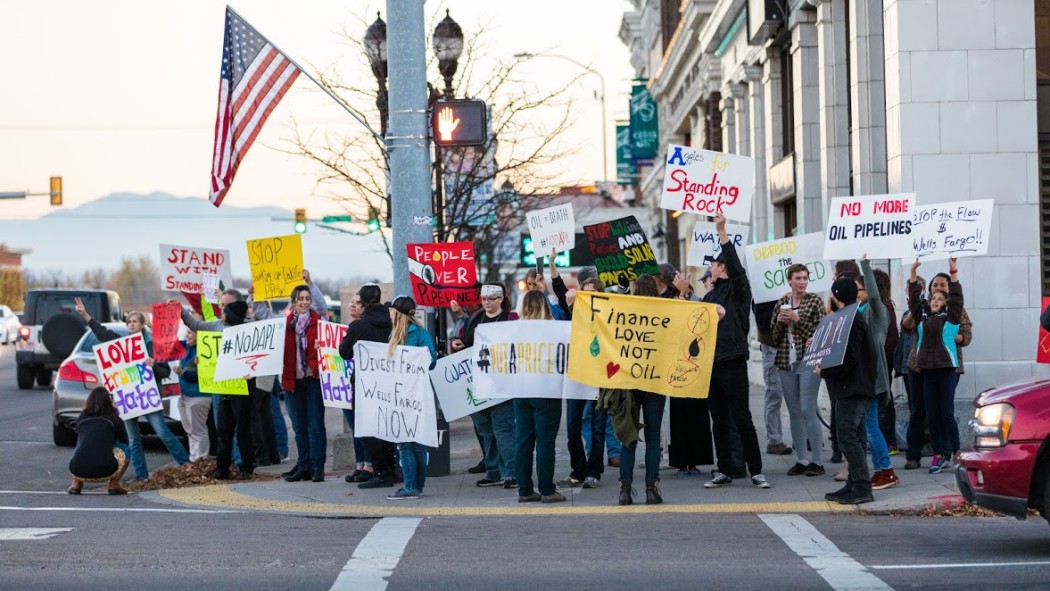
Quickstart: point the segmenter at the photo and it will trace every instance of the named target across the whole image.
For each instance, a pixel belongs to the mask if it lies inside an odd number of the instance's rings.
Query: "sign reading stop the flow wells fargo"
[[[754,179],[754,159],[747,157],[669,144],[666,158],[661,207],[670,210],[712,216],[721,213],[728,219],[744,222],[750,222]]]
[[[866,254],[871,258],[899,258],[910,259],[914,257],[912,240],[914,200],[914,193],[885,195],[838,197],[833,199],[830,209],[824,249],[824,258],[829,260],[850,259],[860,259]]]
[[[126,420],[164,409],[152,366],[145,361],[149,356],[142,332],[129,336],[95,345],[93,349],[99,367],[103,385],[111,394],[120,418]]]
[[[461,305],[480,305],[474,254],[474,246],[472,242],[456,242],[454,243],[441,243],[407,244],[408,264],[414,298],[419,306],[440,307],[449,307],[452,299]]]

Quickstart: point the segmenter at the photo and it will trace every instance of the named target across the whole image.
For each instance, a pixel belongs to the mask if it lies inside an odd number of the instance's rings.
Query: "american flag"
[[[218,208],[231,185],[238,167],[268,117],[300,73],[299,68],[227,6],[215,135],[212,176],[209,200]]]

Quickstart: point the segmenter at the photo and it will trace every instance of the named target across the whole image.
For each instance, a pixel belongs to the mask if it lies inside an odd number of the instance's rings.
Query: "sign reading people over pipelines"
[[[162,290],[196,293],[201,293],[204,273],[218,275],[229,286],[232,282],[232,273],[229,252],[228,250],[160,244],[160,273]]]
[[[355,421],[354,436],[359,437],[374,437],[391,442],[415,442],[431,447],[438,447],[438,441],[435,400],[428,375],[431,358],[429,349],[425,347],[396,346],[391,357],[387,357],[388,343],[358,341],[354,348],[355,370]]]
[[[291,235],[247,240],[247,249],[254,290],[254,300],[261,301],[289,298],[293,288],[304,283],[302,274],[303,266],[303,256],[301,236],[297,234]]]
[[[638,389],[674,397],[707,398],[716,342],[718,318],[716,304],[678,300],[581,291],[577,293],[571,325],[570,356],[573,360],[568,376],[582,383],[602,388]]]
[[[599,278],[605,286],[620,285],[626,285],[642,274],[659,276],[659,267],[654,254],[640,225],[634,216],[628,216],[614,221],[585,226],[584,230]]]
[[[700,221],[695,224],[692,234],[691,244],[688,253],[687,265],[697,267],[707,267],[721,252],[722,248],[716,226],[713,222]],[[743,248],[751,229],[747,225],[727,224],[726,229],[728,238],[738,251]]]
[[[829,290],[831,286],[831,265],[823,258],[824,238],[822,231],[748,246],[743,248],[745,263],[748,269],[753,301],[759,303],[777,300],[792,288],[788,285],[787,269],[794,264],[804,264],[809,272],[809,284],[806,291],[814,293]]]
[[[100,370],[103,386],[111,393],[120,418],[125,420],[130,419],[163,409],[162,400],[152,367],[145,362],[149,356],[142,332],[96,345],[92,348]]]
[[[197,369],[198,373],[199,390],[203,393],[212,394],[235,395],[248,395],[247,381],[241,377],[228,380],[216,381],[214,377],[220,349],[222,343],[223,333],[216,331],[202,331],[197,333],[198,355]]]
[[[347,325],[323,321],[318,321],[318,335],[317,352],[319,360],[319,378],[321,385],[322,398],[324,406],[345,409],[353,409],[352,393],[353,360],[344,360],[339,353],[338,348],[348,329]]]
[[[842,365],[854,319],[860,304],[854,303],[833,313],[825,315],[818,325],[798,367],[796,373],[800,374],[813,371],[819,365],[822,369]]]
[[[924,260],[934,260],[987,254],[994,200],[983,200],[941,203],[915,207],[912,222],[912,240],[914,256]]]
[[[573,209],[571,203],[568,203],[526,213],[526,215],[534,252],[545,256],[553,250],[557,252],[571,251],[575,246],[575,223]]]
[[[859,259],[866,255],[877,258],[913,258],[912,232],[913,226],[914,194],[893,194],[886,195],[839,197],[833,199],[830,209],[823,258],[828,260]]]
[[[721,213],[728,219],[744,222],[750,222],[754,179],[754,158],[669,144],[665,166],[661,207],[668,210],[712,216]]]
[[[505,401],[504,399],[484,399],[476,396],[473,381],[473,348],[468,348],[451,355],[446,356],[438,360],[435,367],[430,373],[430,378],[446,421],[450,422]]]
[[[154,359],[161,361],[168,361],[181,359],[185,351],[178,339],[178,330],[180,325],[182,308],[178,302],[151,304],[153,345]]]
[[[282,373],[284,361],[285,329],[286,318],[282,316],[274,319],[252,322],[224,328],[223,338],[215,373],[215,380],[225,380],[247,376],[263,376],[278,375]]]
[[[456,242],[452,243],[441,243],[407,244],[408,264],[414,299],[420,307],[449,307],[452,300],[463,306],[480,304],[474,253],[474,246],[472,242]]]
[[[571,327],[567,322],[554,320],[525,320],[517,322],[501,322],[478,325],[475,338],[473,363],[475,367],[474,382],[477,394],[484,398],[556,398],[590,400],[597,399],[599,388],[582,384],[566,377],[569,361],[569,342]],[[578,354],[580,362],[589,363],[585,355]]]

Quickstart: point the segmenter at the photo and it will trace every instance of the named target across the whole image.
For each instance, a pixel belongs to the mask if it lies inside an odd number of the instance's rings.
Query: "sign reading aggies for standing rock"
[[[215,380],[225,380],[247,376],[259,376],[280,375],[283,371],[286,319],[282,317],[228,327],[223,330],[223,338],[215,373]]]
[[[152,367],[145,362],[149,355],[142,333],[129,336],[95,345],[93,349],[100,370],[103,386],[111,393],[120,418],[125,420],[130,419],[163,409],[162,400]]]
[[[215,331],[199,331],[197,335],[197,345],[198,359],[197,366],[199,390],[203,393],[210,394],[237,395],[248,395],[247,381],[241,377],[229,380],[215,381],[214,376],[224,333]]]
[[[175,291],[195,293],[201,293],[203,274],[218,274],[227,285],[232,284],[232,272],[228,250],[160,244],[160,263],[161,289],[168,291]]]
[[[161,361],[169,361],[179,359],[184,355],[185,351],[178,339],[178,330],[180,325],[182,308],[180,304],[176,302],[156,303],[151,304],[154,359]]]
[[[994,200],[984,200],[941,203],[915,207],[912,222],[912,241],[914,256],[924,260],[934,260],[987,254]]]
[[[477,279],[474,254],[474,246],[472,242],[407,244],[408,264],[414,299],[420,307],[449,307],[452,299],[461,305],[480,305],[479,293],[476,287]]]
[[[820,321],[797,369],[796,373],[812,372],[818,365],[823,369],[837,366],[842,364],[847,347],[850,333],[859,305],[855,303],[833,313],[825,315]]]
[[[450,422],[506,401],[502,399],[483,399],[476,396],[473,381],[473,347],[439,359],[429,376],[446,422]]]
[[[553,250],[557,252],[571,251],[575,246],[575,223],[572,205],[568,203],[526,213],[526,215],[534,252],[541,256],[547,256]]]
[[[707,398],[717,337],[718,314],[715,304],[657,298],[585,292],[577,293],[571,325],[570,356],[574,361],[567,375],[574,380],[596,387],[637,389],[675,397]]]
[[[712,216],[721,213],[728,219],[746,222],[750,221],[754,178],[754,160],[748,157],[674,145],[669,145],[665,169],[661,207],[670,210]]]
[[[551,320],[527,320],[529,321],[491,323],[478,326],[475,338],[473,363],[475,367],[474,382],[478,395],[487,398],[557,398],[587,400],[595,400],[598,395],[597,387],[587,386],[568,378],[570,324],[563,321]],[[585,360],[583,354],[578,359]]]
[[[707,267],[721,252],[721,244],[715,223],[711,222],[700,221],[695,224],[692,234],[692,242],[688,254],[687,265],[697,267]],[[730,241],[736,248],[739,253],[746,241],[750,230],[748,225],[726,224],[727,235]]]
[[[348,329],[347,325],[340,324],[323,321],[318,321],[318,337],[317,352],[319,360],[319,376],[324,406],[336,408],[349,409],[353,408],[352,394],[353,360],[344,360],[339,353],[338,348]]]
[[[302,274],[303,266],[303,256],[301,236],[297,234],[293,235],[247,240],[248,257],[254,286],[254,300],[261,301],[289,298],[293,288],[304,283]]]
[[[805,264],[809,272],[809,283],[807,291],[815,293],[829,290],[832,284],[830,263],[823,258],[824,242],[824,233],[819,232],[746,246],[743,251],[748,270],[753,300],[757,303],[777,300],[792,288],[788,285],[787,269],[794,264]]]
[[[823,257],[828,260],[859,259],[866,254],[871,258],[913,258],[912,234],[914,203],[914,194],[892,194],[887,195],[839,197],[833,199],[830,209]]]
[[[659,275],[659,268],[655,256],[640,225],[634,216],[628,216],[614,221],[585,226],[584,229],[600,280],[607,286],[622,284],[626,284],[643,274]]]
[[[373,437],[392,442],[416,442],[431,447],[438,447],[438,440],[435,401],[428,374],[431,358],[428,347],[397,346],[392,357],[387,357],[388,344],[360,341],[354,347],[356,408],[354,435],[358,437]]]

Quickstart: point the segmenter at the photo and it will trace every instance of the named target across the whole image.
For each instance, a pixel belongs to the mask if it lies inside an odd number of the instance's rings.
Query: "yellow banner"
[[[242,378],[220,381],[214,381],[214,375],[222,338],[222,333],[213,331],[202,331],[197,333],[198,371],[199,390],[203,393],[212,394],[235,395],[248,395],[247,381]]]
[[[569,378],[585,384],[605,388],[637,389],[670,396],[689,398],[707,398],[716,342],[718,317],[715,304],[658,298],[579,291],[576,296],[573,313],[569,355]]]
[[[302,276],[303,258],[301,236],[297,234],[293,235],[247,240],[247,248],[254,289],[254,300],[259,301],[289,298],[294,287],[305,283]]]

